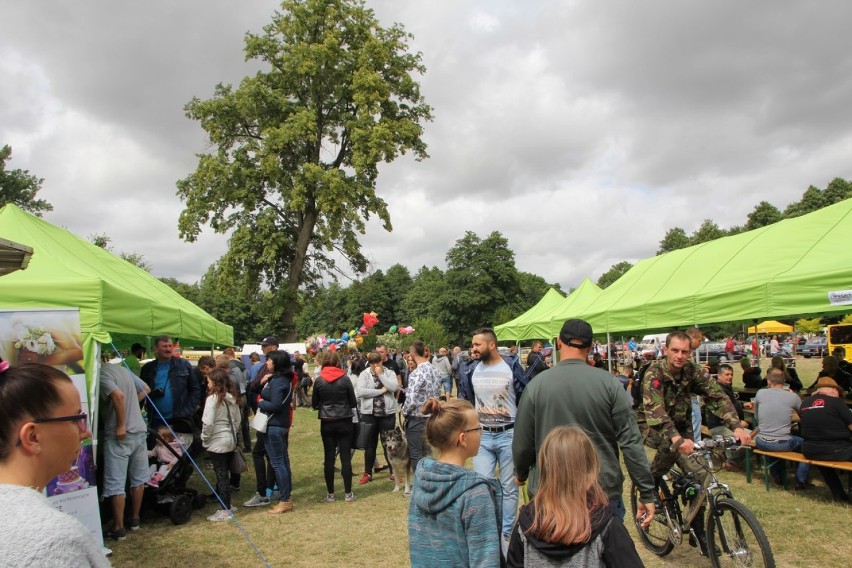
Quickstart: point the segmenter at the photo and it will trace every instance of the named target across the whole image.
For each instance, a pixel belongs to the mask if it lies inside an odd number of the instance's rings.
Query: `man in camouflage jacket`
[[[684,332],[673,332],[666,337],[665,358],[650,365],[642,380],[642,391],[643,399],[637,411],[637,421],[646,445],[657,450],[651,465],[651,475],[658,480],[676,462],[685,471],[700,473],[704,471],[694,460],[685,458],[694,452],[691,395],[696,394],[704,396],[706,410],[715,415],[730,429],[741,444],[748,443],[749,435],[740,426],[739,418],[730,400],[706,369],[698,367],[690,359],[691,350],[690,339]],[[700,546],[702,555],[706,555],[707,548],[702,511],[693,520],[692,528],[698,543],[690,539],[691,544]]]

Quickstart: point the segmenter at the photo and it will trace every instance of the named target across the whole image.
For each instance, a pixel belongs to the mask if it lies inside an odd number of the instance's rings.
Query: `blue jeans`
[[[291,475],[290,462],[288,452],[288,429],[278,426],[268,426],[265,438],[265,448],[276,477],[280,493],[280,501],[286,501],[290,500],[292,487],[291,482]]]
[[[473,459],[473,470],[485,476],[490,477],[494,476],[496,467],[499,463],[500,477],[503,492],[502,513],[502,535],[511,535],[516,514],[518,499],[518,488],[514,481],[514,470],[512,448],[514,428],[503,432],[488,432],[483,430],[479,452]]]
[[[443,386],[444,392],[450,395],[452,390],[453,384],[453,380],[451,376],[441,376],[440,379]]]
[[[791,436],[788,440],[777,442],[771,442],[764,440],[758,436],[755,440],[757,448],[764,451],[797,452],[801,453],[801,447],[803,442],[803,438],[796,436]],[[809,464],[805,463],[798,463],[796,473],[796,481],[803,484],[807,483],[809,475]],[[780,462],[775,462],[770,469],[773,478],[780,479],[781,473],[781,466]]]

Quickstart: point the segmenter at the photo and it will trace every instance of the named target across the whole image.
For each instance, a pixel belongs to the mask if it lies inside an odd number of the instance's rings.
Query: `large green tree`
[[[298,289],[336,271],[335,256],[345,258],[356,272],[365,272],[368,264],[358,241],[370,216],[378,217],[388,232],[392,227],[386,203],[375,191],[379,165],[410,151],[418,160],[427,157],[422,124],[431,119],[431,108],[424,103],[416,76],[425,73],[420,54],[409,52],[410,36],[399,23],[385,29],[361,0],[286,0],[262,34],[246,34],[245,58],[259,60],[265,69],[243,80],[238,88],[219,83],[211,100],[193,99],[185,108],[188,117],[199,121],[216,151],[200,155],[196,171],[178,183],[178,195],[187,203],[178,223],[181,237],[194,242],[206,224],[219,233],[232,232],[222,268],[244,274],[258,287],[266,285],[284,304],[280,329],[286,341],[296,338],[294,322]]]
[[[520,282],[513,253],[506,238],[496,230],[482,240],[474,233],[468,230],[447,253],[446,289],[438,301],[438,319],[454,339],[466,337],[477,328],[486,325],[493,326],[497,321],[496,314],[500,309],[515,304],[521,296]],[[501,311],[501,317],[510,312]]]
[[[689,238],[684,230],[680,227],[674,227],[666,232],[664,238],[660,241],[657,255],[688,247],[690,244]]]
[[[778,208],[766,201],[761,201],[747,217],[747,222],[744,228],[746,230],[751,230],[770,225],[775,223],[783,219],[783,215]]]
[[[54,208],[47,201],[36,199],[36,194],[40,189],[44,180],[30,174],[28,170],[15,169],[6,171],[6,162],[11,159],[12,149],[9,145],[4,145],[0,151],[0,207],[10,203],[14,204],[22,209],[41,217],[43,212],[50,211]]]

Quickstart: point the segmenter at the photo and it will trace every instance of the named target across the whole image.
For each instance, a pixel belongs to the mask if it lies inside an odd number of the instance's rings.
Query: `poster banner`
[[[90,404],[89,396],[92,379],[86,380],[83,344],[78,309],[53,309],[48,310],[0,310],[0,357],[14,365],[32,362],[50,365],[66,373],[72,380],[80,395],[81,409],[89,416],[90,430],[97,401]],[[69,469],[49,482],[45,490],[49,500],[54,507],[75,517],[87,527],[98,544],[103,545],[96,484],[94,447],[91,438],[81,443],[81,450],[76,461],[69,465]]]

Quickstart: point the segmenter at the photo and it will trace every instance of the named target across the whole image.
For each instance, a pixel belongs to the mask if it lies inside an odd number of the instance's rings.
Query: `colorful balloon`
[[[363,343],[364,341],[364,338],[363,337],[359,335],[360,336],[356,336],[354,341],[359,348]]]
[[[342,340],[345,341],[349,339],[350,335],[348,332],[344,332],[341,337]]]
[[[359,332],[363,335],[369,334],[368,333],[369,331],[366,326],[362,326],[359,328]]]
[[[398,329],[398,327],[397,325],[393,325],[389,328],[388,333],[396,333]]]

